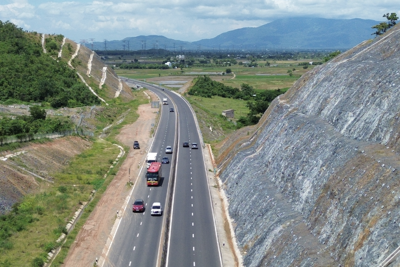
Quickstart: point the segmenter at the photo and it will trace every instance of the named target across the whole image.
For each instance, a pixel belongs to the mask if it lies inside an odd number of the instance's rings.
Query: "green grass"
[[[236,120],[242,116],[246,116],[249,111],[246,105],[248,101],[239,100],[237,99],[225,98],[217,96],[213,96],[212,98],[208,98],[196,96],[192,96],[186,95],[187,99],[190,101],[191,105],[197,106],[202,109],[206,111],[213,116],[217,116],[221,115],[223,110],[231,109],[235,109],[235,118],[232,120]]]
[[[36,258],[41,258],[44,260],[50,247],[56,247],[56,241],[63,231],[67,223],[82,202],[88,201],[90,192],[94,189],[97,190],[104,187],[108,180],[112,180],[113,176],[108,176],[106,180],[102,178],[110,166],[109,161],[115,159],[119,152],[117,147],[106,141],[98,139],[94,142],[91,148],[75,158],[63,172],[54,175],[55,179],[54,185],[50,185],[44,182],[39,180],[41,194],[27,195],[19,205],[18,212],[13,216],[17,222],[29,222],[21,224],[21,229],[14,232],[8,240],[12,245],[11,250],[0,246],[0,266],[6,262],[10,262],[12,266],[30,266],[30,263]],[[9,219],[8,221],[0,220],[2,230],[13,221]]]

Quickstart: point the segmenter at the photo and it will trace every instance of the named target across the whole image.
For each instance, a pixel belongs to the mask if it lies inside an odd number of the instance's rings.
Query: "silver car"
[[[151,215],[154,216],[152,215],[157,215],[161,216],[162,214],[162,207],[160,202],[154,202],[151,208]]]
[[[167,154],[172,154],[172,147],[171,146],[167,146],[165,152]]]

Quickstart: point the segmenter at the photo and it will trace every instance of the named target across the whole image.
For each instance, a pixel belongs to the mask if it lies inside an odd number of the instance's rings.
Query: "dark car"
[[[183,147],[189,147],[189,142],[183,142]]]
[[[197,143],[192,143],[192,147],[190,148],[194,149],[198,149],[198,147]]]
[[[135,200],[135,201],[133,205],[132,211],[135,212],[143,212],[145,209],[145,205],[144,200],[140,199],[139,199]]]
[[[162,164],[168,164],[169,162],[169,158],[167,157],[163,157],[162,160]]]
[[[174,112],[174,109],[172,108],[170,108],[170,112]]]
[[[140,146],[138,141],[134,141],[133,145],[133,149],[140,149]]]

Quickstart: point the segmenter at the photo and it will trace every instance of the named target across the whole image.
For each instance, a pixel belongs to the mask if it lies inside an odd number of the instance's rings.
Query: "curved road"
[[[168,266],[172,267],[205,266],[222,266],[221,259],[216,233],[206,175],[206,171],[202,151],[202,140],[198,133],[194,118],[189,106],[180,96],[167,90],[161,90],[160,87],[137,81],[133,81],[155,92],[161,99],[167,97],[170,105],[161,105],[162,109],[160,122],[150,152],[158,152],[158,162],[165,154],[165,147],[170,144],[174,149],[172,155],[166,155],[170,158],[171,164],[163,164],[163,171],[164,181],[160,187],[147,187],[144,176],[144,169],[140,174],[132,194],[130,202],[124,214],[107,257],[103,266]],[[173,194],[169,232],[163,227],[169,218],[166,213],[159,217],[150,216],[150,209],[153,202],[160,201],[165,211],[168,185],[173,178],[175,179]],[[144,199],[146,204],[146,211],[142,213],[132,213],[132,202],[138,198]],[[167,254],[162,254],[161,246],[165,235],[169,236]],[[181,146],[184,141],[193,142],[199,144],[199,150]],[[179,127],[176,140],[176,122]],[[170,112],[170,107],[174,107],[175,112]],[[174,177],[170,177],[170,173],[176,173]],[[175,166],[175,172],[170,171]]]

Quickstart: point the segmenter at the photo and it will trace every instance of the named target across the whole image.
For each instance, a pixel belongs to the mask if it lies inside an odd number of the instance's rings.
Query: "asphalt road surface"
[[[220,253],[217,241],[214,220],[212,212],[210,196],[207,185],[206,172],[202,152],[202,140],[198,133],[194,119],[189,107],[181,97],[166,89],[162,90],[155,86],[146,85],[146,87],[156,93],[161,99],[167,97],[169,105],[161,105],[162,111],[157,132],[149,152],[158,152],[157,161],[161,161],[162,157],[168,156],[171,164],[163,164],[162,171],[164,178],[161,185],[157,187],[147,187],[145,179],[145,170],[142,171],[133,191],[130,203],[124,214],[105,262],[104,266],[160,266],[161,262],[171,267],[206,266],[222,266]],[[166,259],[159,255],[163,227],[168,217],[165,213],[161,217],[150,216],[150,210],[153,202],[161,202],[164,210],[166,205],[168,184],[172,178],[170,174],[171,166],[175,166],[175,182],[167,252]],[[139,197],[146,202],[146,210],[142,213],[132,213],[132,202]],[[165,153],[165,146],[173,146],[173,155]],[[192,142],[198,143],[199,149],[191,149]],[[184,140],[190,143],[190,147],[181,147]],[[174,112],[170,112],[170,107],[174,107]],[[178,123],[178,133],[176,133],[176,123]],[[177,139],[174,134],[178,134]]]

